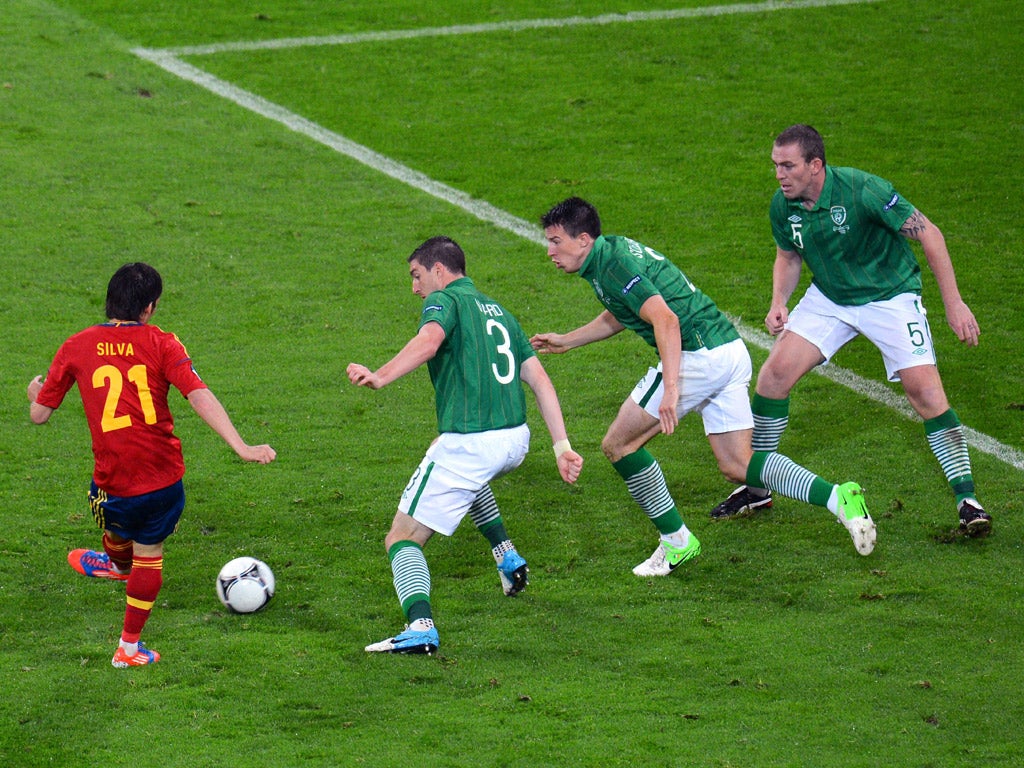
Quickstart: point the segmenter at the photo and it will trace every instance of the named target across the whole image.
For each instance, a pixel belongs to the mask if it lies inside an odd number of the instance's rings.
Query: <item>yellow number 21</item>
[[[129,415],[116,416],[117,408],[124,386],[121,371],[112,365],[102,365],[94,371],[92,383],[94,388],[99,389],[110,383],[104,406],[101,425],[104,433],[129,427],[131,426],[131,419]],[[127,374],[129,381],[134,384],[138,393],[139,402],[147,424],[156,424],[157,417],[147,379],[146,365],[131,366]]]

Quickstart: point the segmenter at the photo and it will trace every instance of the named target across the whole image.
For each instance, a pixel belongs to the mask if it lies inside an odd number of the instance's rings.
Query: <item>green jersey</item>
[[[619,323],[641,336],[647,343],[657,348],[653,327],[640,317],[640,308],[651,296],[660,295],[679,318],[682,351],[695,351],[702,348],[713,348],[738,339],[739,335],[732,323],[717,307],[713,301],[694,286],[682,271],[659,252],[625,237],[603,235],[596,238],[592,249],[577,274],[591,283],[598,298]]]
[[[427,364],[434,389],[439,432],[473,433],[518,426],[526,423],[526,406],[520,378],[520,366],[535,353],[516,319],[492,299],[479,292],[468,277],[463,277],[426,296],[419,327],[434,321],[444,329],[446,336],[437,353]]]
[[[797,252],[811,271],[813,283],[830,299],[838,305],[856,306],[891,298],[902,293],[921,293],[922,287],[920,266],[907,240],[899,230],[916,209],[899,195],[890,183],[881,178],[856,169],[826,166],[825,182],[820,196],[810,211],[798,200],[787,200],[780,189],[776,191],[770,206],[770,219],[775,242],[783,250]]]

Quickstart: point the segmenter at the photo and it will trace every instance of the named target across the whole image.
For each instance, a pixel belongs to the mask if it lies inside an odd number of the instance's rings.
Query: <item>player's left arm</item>
[[[238,432],[224,407],[212,392],[205,386],[190,391],[186,398],[195,411],[243,460],[266,465],[276,458],[276,451],[268,444],[253,445],[247,444]]]
[[[973,313],[961,297],[950,255],[942,232],[922,213],[916,209],[901,227],[900,233],[909,239],[919,242],[923,249],[930,269],[935,277],[944,306],[947,322],[961,341],[973,347],[978,344],[980,329]]]
[[[642,320],[652,326],[659,355],[662,365],[663,388],[664,394],[658,411],[663,433],[667,435],[672,434],[678,422],[677,408],[678,394],[678,379],[681,355],[681,335],[678,317],[660,294],[654,294],[647,299],[640,308],[639,313]]]
[[[520,377],[530,388],[534,394],[537,404],[551,437],[559,471],[564,481],[574,484],[580,473],[584,459],[570,447],[563,415],[555,388],[542,364],[536,356],[529,356],[520,367]]]
[[[434,357],[446,337],[445,329],[439,323],[431,321],[424,324],[413,338],[389,361],[375,371],[357,363],[350,363],[347,367],[346,372],[351,382],[358,386],[366,386],[372,389],[379,389],[414,370]]]

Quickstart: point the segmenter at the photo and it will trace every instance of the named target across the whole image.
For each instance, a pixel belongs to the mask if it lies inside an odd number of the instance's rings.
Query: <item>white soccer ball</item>
[[[216,589],[218,597],[225,607],[234,613],[245,614],[256,612],[265,606],[273,596],[275,588],[275,577],[268,565],[262,561],[252,557],[245,556],[233,559],[223,566],[216,579]]]

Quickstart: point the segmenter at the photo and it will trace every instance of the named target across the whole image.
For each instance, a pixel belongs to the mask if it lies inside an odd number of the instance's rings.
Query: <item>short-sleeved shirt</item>
[[[603,235],[596,238],[592,249],[577,274],[592,285],[598,299],[624,327],[634,331],[653,347],[657,346],[653,327],[640,317],[640,308],[651,296],[660,295],[679,318],[682,351],[694,351],[704,348],[711,349],[740,338],[735,327],[710,298],[701,292],[676,265],[654,249],[625,237]]]
[[[811,271],[813,283],[837,305],[855,306],[889,299],[904,293],[921,293],[922,287],[920,266],[906,238],[900,233],[900,229],[915,210],[914,206],[900,196],[889,181],[856,169],[827,166],[822,194],[809,211],[799,200],[787,200],[781,190],[777,190],[770,204],[770,218],[773,236],[780,249],[798,252]]]
[[[99,488],[115,496],[136,496],[168,487],[181,479],[185,471],[180,442],[173,432],[174,424],[168,405],[169,389],[173,384],[184,396],[206,386],[195,371],[187,351],[177,336],[152,325],[107,323],[90,327],[70,337],[58,350],[36,400],[39,405],[57,409],[72,386],[77,383],[92,437],[94,464],[93,480]]]
[[[520,369],[524,361],[536,355],[518,321],[496,301],[482,294],[468,277],[462,277],[425,297],[419,328],[430,322],[437,322],[445,330],[445,338],[437,353],[427,364],[434,389],[439,432],[473,433],[518,426],[526,423],[526,404],[520,378]]]

